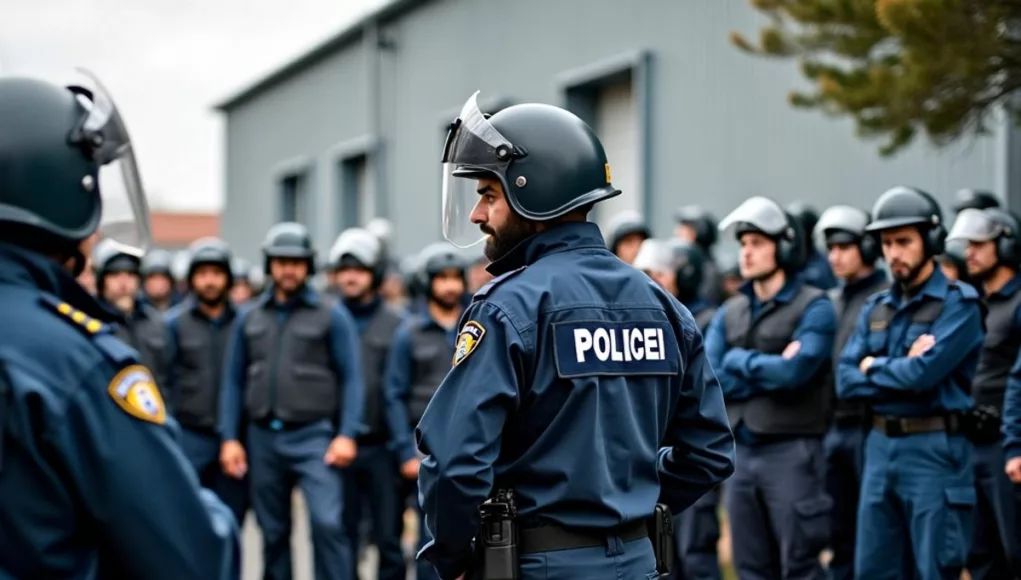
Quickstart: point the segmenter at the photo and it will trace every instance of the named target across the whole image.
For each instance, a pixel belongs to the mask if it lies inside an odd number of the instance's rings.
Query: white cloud
[[[218,115],[211,110],[211,105],[311,48],[387,0],[174,0],[14,0],[5,3],[0,21],[0,73],[30,75],[65,83],[76,65],[93,70],[111,92],[132,133],[144,181],[154,207],[188,210],[216,210],[222,204],[222,126]]]

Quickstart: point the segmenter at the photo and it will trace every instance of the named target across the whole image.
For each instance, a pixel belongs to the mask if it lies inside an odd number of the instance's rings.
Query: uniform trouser
[[[358,454],[353,464],[344,470],[345,532],[353,553],[357,554],[360,541],[360,524],[366,511],[371,521],[370,540],[377,548],[379,556],[378,580],[405,580],[407,567],[401,544],[401,535],[403,527],[403,486],[398,471],[397,456],[384,445],[366,445],[358,447]],[[356,578],[357,562],[351,561],[351,578]]]
[[[655,559],[651,541],[646,538],[625,542],[619,536],[607,536],[604,546],[553,551],[521,555],[520,560],[520,580],[650,580],[659,578],[655,565]]]
[[[973,512],[976,499],[971,443],[961,435],[948,435],[943,432],[917,434],[893,438],[872,429],[867,436],[865,446],[865,464],[859,509],[855,566],[856,578],[864,580],[898,580],[915,577],[919,580],[958,579],[964,567],[973,531]]]
[[[973,580],[1005,580],[1021,577],[1019,566],[1019,548],[1017,522],[1017,497],[1014,485],[1005,474],[1004,468],[1006,461],[1001,444],[975,445],[974,454],[975,480],[978,500],[975,513],[975,527],[972,546],[968,559],[967,568]]]
[[[831,528],[830,545],[832,552],[832,557],[829,563],[830,580],[851,580],[854,576],[854,557],[858,502],[862,477],[865,431],[863,425],[852,427],[834,427],[829,430],[823,442],[826,468],[826,489],[833,502],[830,522]]]
[[[817,438],[798,438],[752,446],[737,444],[736,472],[724,485],[724,496],[730,520],[733,559],[738,576],[743,580],[814,580],[826,577],[818,558],[829,539],[829,513],[833,504],[824,487],[824,460],[821,440]]]
[[[351,580],[352,553],[343,529],[343,479],[340,471],[324,463],[324,456],[335,433],[332,422],[325,420],[289,431],[272,431],[252,424],[249,430],[249,460],[253,507],[263,536],[264,580],[291,580],[292,566],[290,546],[292,491],[296,484],[302,492],[307,506],[312,537],[315,580]]]
[[[219,462],[220,438],[213,434],[182,428],[180,439],[182,451],[195,470],[202,486],[213,491],[230,510],[234,516],[239,528],[243,525],[246,512],[249,506],[249,483],[247,477],[239,480],[226,475],[222,470]]]
[[[668,578],[672,580],[718,580],[722,577],[719,567],[717,545],[720,535],[718,508],[720,497],[720,488],[716,488],[702,497],[690,507],[674,517],[675,562],[674,568]]]
[[[410,482],[410,497],[418,516],[418,539],[416,553],[420,552],[425,545],[431,538],[425,523],[425,515],[418,500],[418,489],[417,480],[414,482]],[[416,580],[438,580],[438,576],[435,571],[435,568],[426,559],[417,559],[415,568],[416,570]]]

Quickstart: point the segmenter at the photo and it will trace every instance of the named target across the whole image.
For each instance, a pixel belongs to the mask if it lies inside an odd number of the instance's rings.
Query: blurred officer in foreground
[[[975,445],[975,477],[979,498],[975,515],[975,533],[967,568],[973,580],[1021,577],[1015,490],[1008,476],[1001,432],[1001,418],[1007,419],[1006,433],[1018,427],[1008,425],[1021,419],[1021,408],[1012,406],[1013,417],[1006,417],[1004,405],[1010,370],[1019,359],[1021,348],[1021,278],[1017,275],[1021,260],[1021,246],[1018,221],[1012,214],[997,208],[984,209],[964,209],[958,214],[947,240],[965,241],[968,273],[975,280],[980,282],[987,312],[985,319],[986,335],[970,392],[984,419],[970,436]]]
[[[120,314],[122,320],[113,328],[116,335],[139,353],[142,362],[154,375],[160,388],[165,388],[167,367],[166,354],[166,332],[161,313],[141,299],[139,271],[141,260],[130,248],[120,244],[111,238],[100,240],[94,247],[92,262],[96,275],[97,295],[101,304]]]
[[[642,242],[652,236],[650,230],[642,215],[635,211],[624,211],[617,214],[611,219],[607,228],[607,247],[624,262],[629,264],[633,263]]]
[[[421,552],[443,580],[459,578],[477,565],[471,546],[483,501],[493,499],[483,510],[494,519],[496,506],[513,504],[520,533],[520,578],[650,578],[658,568],[645,520],[668,517],[654,506],[660,499],[678,514],[725,479],[733,470],[733,441],[717,383],[702,354],[701,337],[690,314],[673,298],[610,253],[596,225],[585,220],[592,205],[621,193],[610,184],[610,171],[603,148],[592,129],[565,109],[530,103],[507,108],[486,120],[472,95],[451,127],[444,151],[444,234],[463,248],[485,239],[493,280],[477,292],[463,319],[450,371],[427,407],[417,430],[421,462],[419,478],[420,496],[431,540]],[[510,573],[515,563],[496,560],[488,519],[478,539],[483,561]]]
[[[828,248],[829,266],[842,284],[829,292],[837,315],[837,328],[832,357],[834,366],[838,363],[841,352],[857,326],[861,311],[867,298],[890,285],[885,271],[874,267],[880,253],[879,241],[865,230],[870,221],[870,215],[862,209],[844,205],[829,207],[822,214],[815,228],[819,246]],[[850,580],[854,578],[854,555],[857,514],[862,475],[864,437],[867,429],[867,411],[860,402],[841,400],[835,402],[832,411],[832,421],[823,443],[826,462],[826,488],[833,501],[830,545],[833,555],[829,563],[831,580]],[[829,389],[834,395],[836,386],[831,382]]]
[[[790,204],[786,211],[793,216],[802,229],[807,246],[807,257],[804,268],[800,274],[808,284],[824,290],[828,290],[837,286],[837,281],[828,263],[826,256],[815,245],[815,233],[819,216],[815,209],[806,203],[801,201]]]
[[[220,387],[230,328],[236,317],[236,308],[227,297],[232,284],[231,253],[225,241],[214,238],[203,238],[192,243],[189,249],[191,258],[188,271],[189,297],[168,312],[165,319],[169,339],[167,348],[168,378],[165,388],[170,412],[181,425],[181,445],[204,487],[213,490],[232,511],[239,525],[243,524],[248,505],[248,478],[237,479],[227,476],[219,466],[220,437],[217,430]]]
[[[720,222],[720,232],[732,231],[741,245],[740,270],[746,282],[737,295],[728,300],[720,308],[706,332],[706,355],[721,382],[737,444],[737,471],[723,490],[731,524],[734,564],[740,578],[822,579],[824,575],[818,557],[829,541],[828,519],[832,503],[824,488],[824,463],[821,440],[826,430],[831,356],[836,324],[834,310],[824,292],[807,284],[798,274],[804,266],[807,247],[798,222],[771,198],[751,197]]]
[[[360,434],[364,395],[357,332],[348,310],[312,290],[306,283],[313,272],[315,254],[307,228],[292,221],[271,226],[263,245],[264,267],[273,280],[266,292],[238,314],[231,333],[223,380],[219,427],[222,439],[220,461],[225,473],[237,479],[244,478],[250,462],[252,503],[263,538],[264,580],[291,579],[292,572],[290,543],[292,490],[296,484],[301,489],[308,507],[314,558],[314,571],[316,580],[349,579],[352,570],[351,553],[343,527],[343,479],[339,468],[350,466],[357,454],[355,439]],[[248,417],[248,457],[240,439],[242,417]]]
[[[422,510],[419,505],[417,481],[420,463],[412,432],[420,420],[430,400],[449,370],[454,351],[458,322],[463,311],[461,296],[465,293],[467,264],[464,256],[456,248],[444,242],[425,247],[420,254],[419,280],[415,284],[425,290],[425,308],[415,312],[398,330],[394,338],[387,366],[387,375],[385,388],[387,418],[399,458],[401,476],[413,483],[414,503],[419,516],[419,550],[424,546],[428,538]],[[416,580],[436,579],[436,573],[426,560],[418,560],[416,568]]]
[[[142,290],[145,303],[162,312],[167,310],[179,302],[179,297],[172,276],[171,268],[173,257],[171,253],[165,250],[152,249],[142,259],[140,271],[142,282]]]
[[[234,305],[239,306],[248,302],[254,296],[254,290],[251,279],[252,265],[246,260],[239,258],[233,258],[231,264],[231,272],[232,284],[229,290],[229,299]]]
[[[177,423],[167,420],[163,399],[149,370],[140,363],[136,352],[113,335],[111,322],[117,319],[83,291],[73,278],[85,268],[90,237],[98,230],[138,259],[149,242],[148,210],[128,136],[118,112],[101,88],[61,87],[29,79],[5,78],[0,81],[0,325],[4,330],[0,335],[0,578],[38,578],[190,580],[240,578],[237,531],[229,511],[209,492],[202,489],[176,442]],[[125,209],[124,214],[102,212],[105,207]],[[123,185],[106,178],[125,177]]]
[[[996,195],[989,191],[973,189],[961,189],[955,193],[954,199],[953,210],[956,214],[961,212],[966,209],[978,209],[980,210],[1000,207],[1000,202]]]
[[[718,233],[716,221],[710,213],[701,206],[697,205],[687,205],[678,209],[676,214],[677,224],[675,235],[679,239],[695,245],[702,251],[704,258],[701,262],[703,266],[699,295],[710,302],[712,306],[717,306],[724,300],[719,269],[715,261],[713,249],[717,241]]]
[[[644,272],[663,289],[678,298],[691,312],[700,331],[704,332],[715,313],[715,309],[698,296],[703,269],[704,256],[699,248],[693,244],[678,239],[666,240],[648,239],[643,242],[633,266]],[[674,516],[675,540],[675,567],[669,578],[687,580],[720,579],[717,548],[720,533],[717,513],[719,494],[718,488],[706,494],[688,509]]]
[[[377,580],[404,580],[407,570],[401,543],[405,493],[398,474],[398,463],[385,417],[384,380],[388,353],[396,330],[403,320],[402,316],[384,303],[379,292],[386,266],[382,243],[366,229],[350,228],[340,234],[329,252],[329,268],[334,271],[336,291],[353,318],[360,335],[361,367],[365,392],[364,413],[361,420],[365,430],[356,438],[358,453],[353,463],[344,470],[344,530],[353,554],[358,554],[360,525],[367,512],[371,522],[371,540],[379,552]],[[351,558],[351,578],[357,578],[357,563]]]
[[[939,205],[930,195],[915,188],[897,187],[885,192],[875,204],[867,231],[880,237],[884,257],[896,284],[870,297],[838,363],[837,396],[845,400],[860,401],[872,408],[872,428],[865,441],[865,461],[856,540],[855,571],[858,578],[957,578],[963,570],[971,542],[975,493],[972,443],[964,436],[964,416],[973,406],[968,394],[984,337],[980,298],[972,286],[949,282],[933,261],[942,252],[946,234]]]

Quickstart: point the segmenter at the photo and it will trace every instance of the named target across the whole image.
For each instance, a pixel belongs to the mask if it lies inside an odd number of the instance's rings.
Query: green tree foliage
[[[815,86],[811,93],[792,92],[788,100],[797,107],[819,110],[832,116],[852,116],[863,137],[884,138],[881,154],[890,155],[908,145],[921,131],[940,147],[969,134],[983,134],[998,105],[1003,105],[1017,120],[1019,111],[1008,97],[1021,87],[1021,0],[750,0],[752,6],[769,17],[771,24],[761,29],[756,43],[734,32],[730,40],[740,49],[756,55],[797,59],[806,78]]]

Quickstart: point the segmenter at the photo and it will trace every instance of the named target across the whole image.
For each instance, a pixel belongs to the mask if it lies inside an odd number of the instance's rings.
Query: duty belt
[[[873,417],[873,428],[890,437],[901,437],[916,434],[939,432],[945,432],[949,434],[957,434],[962,432],[961,418],[957,415],[922,417],[893,417],[878,415]]]
[[[551,524],[520,531],[521,554],[528,554],[561,550],[574,549],[605,546],[607,536],[619,536],[623,542],[629,542],[648,537],[648,529],[645,520],[640,520],[612,528],[600,530],[594,529],[570,529]]]

